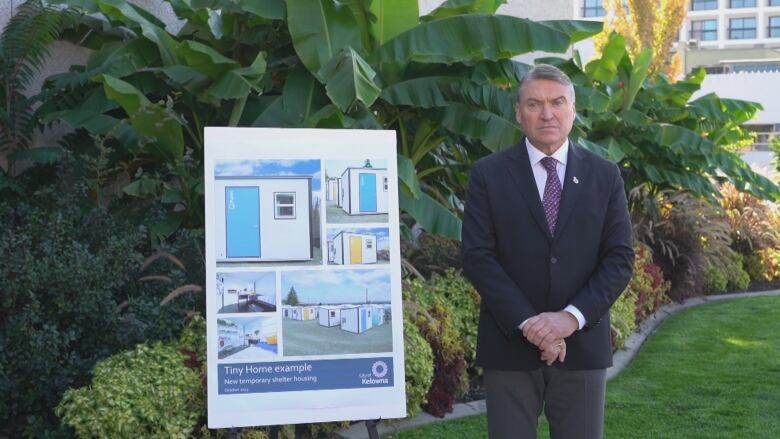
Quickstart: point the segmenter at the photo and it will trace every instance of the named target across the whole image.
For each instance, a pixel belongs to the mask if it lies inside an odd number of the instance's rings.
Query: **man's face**
[[[547,154],[552,154],[564,143],[572,128],[575,115],[575,109],[573,97],[571,96],[569,87],[554,81],[543,79],[530,80],[524,85],[516,111],[516,117],[525,134],[533,145]]]

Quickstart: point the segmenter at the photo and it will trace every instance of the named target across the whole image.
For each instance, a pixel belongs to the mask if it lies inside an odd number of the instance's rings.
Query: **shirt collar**
[[[546,155],[538,149],[532,145],[526,136],[525,142],[531,164],[533,166],[542,160]],[[569,141],[570,140],[566,139],[563,145],[551,156],[559,162],[566,165],[567,161],[568,152],[569,146]]]

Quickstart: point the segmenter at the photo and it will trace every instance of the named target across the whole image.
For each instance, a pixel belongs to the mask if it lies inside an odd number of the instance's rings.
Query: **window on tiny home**
[[[388,191],[388,177],[384,176],[386,177],[383,177],[383,191],[386,192]]]
[[[274,193],[275,207],[275,212],[274,219],[296,219],[295,204],[295,193],[293,192]]]
[[[369,239],[367,240],[366,241],[366,248],[369,249],[373,248],[373,240]]]

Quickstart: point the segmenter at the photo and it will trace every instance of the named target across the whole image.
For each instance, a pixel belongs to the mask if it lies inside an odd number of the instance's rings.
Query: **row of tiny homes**
[[[325,305],[317,307],[307,306],[283,306],[283,317],[296,320],[307,320],[318,319],[320,325],[330,327],[339,326],[344,330],[355,333],[362,333],[373,327],[379,326],[385,323],[385,309],[383,305],[371,305],[373,304],[359,305],[344,304],[340,305]]]

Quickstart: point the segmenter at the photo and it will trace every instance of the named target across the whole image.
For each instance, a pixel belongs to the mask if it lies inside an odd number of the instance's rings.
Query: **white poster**
[[[205,168],[208,370],[208,426],[214,428],[405,417],[405,397],[398,200],[395,133],[391,131],[241,128],[205,128]]]

